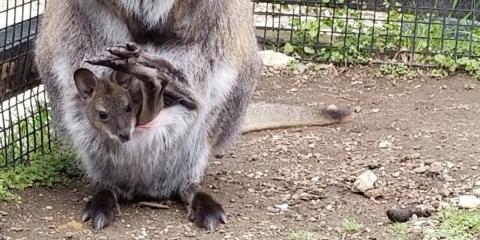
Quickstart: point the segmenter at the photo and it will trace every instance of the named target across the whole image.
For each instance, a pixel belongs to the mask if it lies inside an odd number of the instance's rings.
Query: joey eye
[[[132,110],[130,106],[127,106],[125,110],[127,113],[131,112],[131,110]]]
[[[108,118],[108,114],[106,112],[100,111],[99,114],[100,119],[103,119],[104,120]]]

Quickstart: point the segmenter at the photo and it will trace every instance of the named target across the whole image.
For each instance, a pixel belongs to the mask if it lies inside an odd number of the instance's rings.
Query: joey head
[[[95,129],[105,137],[122,142],[126,142],[130,140],[137,121],[137,114],[139,106],[133,100],[128,89],[119,84],[125,77],[122,73],[114,72],[110,77],[98,78],[94,73],[85,68],[81,68],[75,71],[74,76],[75,83],[80,95],[85,101],[87,110],[86,114],[89,121]]]

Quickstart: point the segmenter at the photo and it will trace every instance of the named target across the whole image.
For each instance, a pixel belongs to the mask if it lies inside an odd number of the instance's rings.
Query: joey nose
[[[130,132],[129,130],[124,130],[120,132],[119,132],[118,136],[121,141],[122,142],[126,142],[130,140],[131,139]]]

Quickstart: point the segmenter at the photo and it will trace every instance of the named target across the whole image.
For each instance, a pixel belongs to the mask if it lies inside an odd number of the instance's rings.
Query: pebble
[[[366,191],[364,194],[365,196],[369,198],[373,198],[375,199],[384,197],[384,191],[381,189],[373,189]]]
[[[460,196],[459,199],[458,204],[460,208],[473,209],[478,208],[480,205],[480,199],[477,197],[473,195],[462,195],[464,196]]]
[[[480,188],[477,188],[473,190],[473,192],[476,196],[480,196]]]
[[[283,211],[288,210],[289,206],[289,205],[285,203],[286,204],[283,204],[275,205],[276,208],[282,210]]]
[[[45,209],[48,210],[52,210],[54,208],[51,206],[46,206]]]
[[[361,174],[354,183],[352,187],[352,191],[362,193],[364,193],[369,190],[373,188],[375,183],[378,179],[377,177],[372,171],[368,170]]]
[[[382,141],[379,143],[379,148],[388,148],[392,146],[392,143],[390,141],[386,140]]]

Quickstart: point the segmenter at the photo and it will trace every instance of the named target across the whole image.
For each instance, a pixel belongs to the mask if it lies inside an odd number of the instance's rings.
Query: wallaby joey
[[[84,60],[91,64],[109,67],[114,70],[112,74],[100,79],[91,71],[85,68],[81,68],[75,71],[74,78],[78,91],[87,104],[87,115],[90,122],[98,132],[109,138],[123,142],[129,141],[136,127],[143,128],[156,118],[163,108],[177,104],[182,104],[191,109],[195,109],[195,103],[188,97],[177,91],[168,84],[171,78],[175,78],[173,71],[173,67],[162,59],[158,59],[142,50],[136,43],[129,43],[124,46],[118,46],[107,49],[112,56],[101,56]]]

